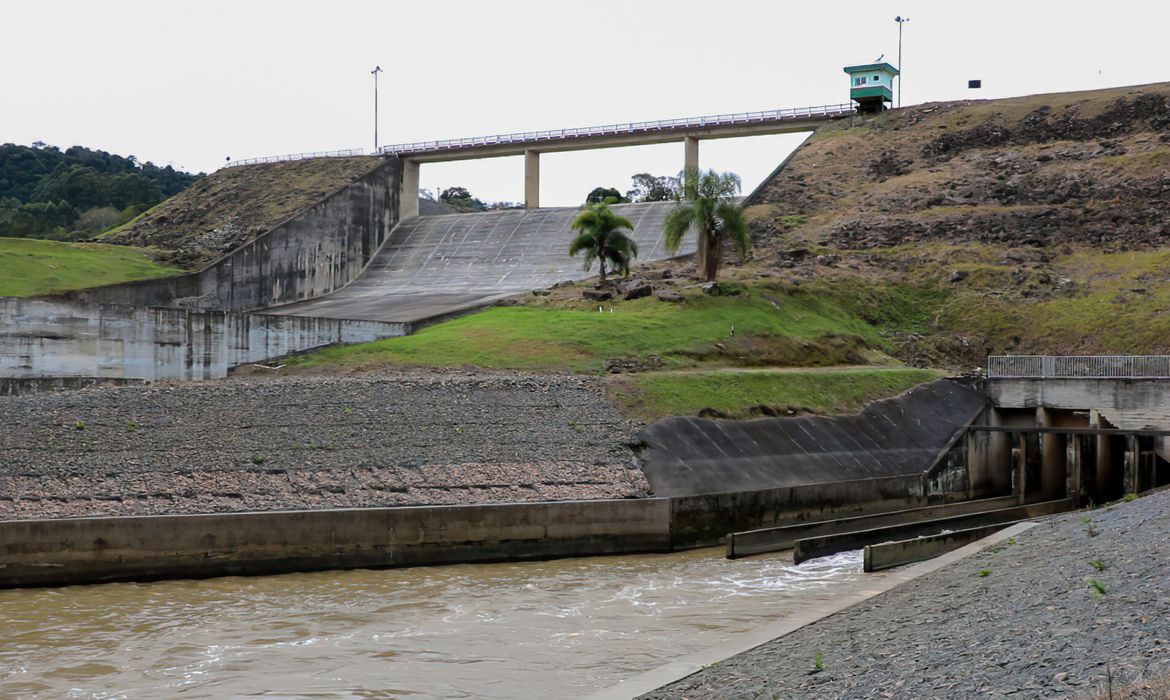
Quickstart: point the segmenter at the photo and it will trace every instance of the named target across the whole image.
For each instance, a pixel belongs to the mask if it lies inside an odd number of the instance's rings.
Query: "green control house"
[[[899,75],[899,71],[893,66],[888,63],[869,64],[845,67],[844,71],[850,75],[851,86],[850,97],[857,103],[859,113],[874,113],[882,111],[885,107],[885,103],[892,102],[893,98],[892,86],[894,77]]]

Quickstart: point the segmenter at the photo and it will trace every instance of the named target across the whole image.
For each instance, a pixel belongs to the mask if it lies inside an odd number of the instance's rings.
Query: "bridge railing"
[[[488,146],[527,143],[610,135],[643,133],[759,123],[768,123],[817,117],[833,117],[851,114],[854,108],[849,102],[815,107],[792,108],[752,112],[746,112],[677,119],[620,123],[601,126],[515,133],[457,139],[426,141],[383,146],[379,149],[382,154],[400,155]]]
[[[364,148],[329,151],[286,154],[282,155],[236,160],[228,162],[224,167],[293,161],[319,158],[360,156],[364,155]]]
[[[1147,356],[1130,355],[1126,356],[1055,356],[1021,355],[1017,356],[990,356],[987,363],[987,377],[992,378],[1099,378],[1170,379],[1170,356],[1163,355]]]

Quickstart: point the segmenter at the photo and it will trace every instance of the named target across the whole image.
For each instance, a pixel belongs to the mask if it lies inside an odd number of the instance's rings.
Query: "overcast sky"
[[[1170,22],[1170,3],[1163,0],[1086,2],[837,1],[812,3],[662,0],[371,2],[222,1],[178,2],[0,0],[0,142],[88,146],[193,171],[216,170],[224,159],[373,146],[373,66],[381,65],[379,137],[382,144],[844,102],[849,88],[843,65],[898,58],[896,14],[911,18],[904,28],[904,103],[1076,90],[1170,80],[1165,38]],[[682,144],[542,155],[542,205],[575,205],[597,184],[626,190],[632,173],[674,174],[682,167]],[[464,185],[483,200],[522,200],[522,159],[518,157],[422,166],[422,187]],[[700,165],[738,172],[749,191],[802,139],[798,135],[701,142]],[[983,79],[983,90],[967,90],[970,78]]]

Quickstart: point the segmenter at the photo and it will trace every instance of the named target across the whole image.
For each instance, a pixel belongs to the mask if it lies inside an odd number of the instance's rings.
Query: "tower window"
[[[874,75],[873,77],[873,81],[875,81],[875,82],[880,80],[880,76],[878,75]]]
[[[866,84],[867,80],[865,76],[859,76],[854,79],[854,86],[858,86]]]

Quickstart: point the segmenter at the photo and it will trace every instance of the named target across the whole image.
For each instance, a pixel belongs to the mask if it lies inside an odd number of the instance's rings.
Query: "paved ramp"
[[[745,421],[718,421],[689,417],[670,417],[649,425],[640,436],[646,445],[643,469],[656,496],[683,496],[736,491],[745,491],[923,473],[931,467],[953,435],[981,412],[987,402],[983,394],[956,383],[942,379],[913,389],[897,397],[872,403],[859,414],[835,417],[767,418]]]
[[[270,309],[265,313],[377,321],[415,321],[481,305],[502,297],[550,286],[559,281],[586,278],[597,273],[583,271],[581,257],[571,258],[566,252],[574,233],[568,227],[579,210],[575,208],[550,208],[433,216],[424,216],[399,224],[360,277],[345,288],[321,298]],[[674,202],[615,205],[612,209],[635,224],[633,236],[639,247],[639,262],[669,258],[662,241],[663,223]],[[694,252],[694,239],[689,237],[680,253]]]

